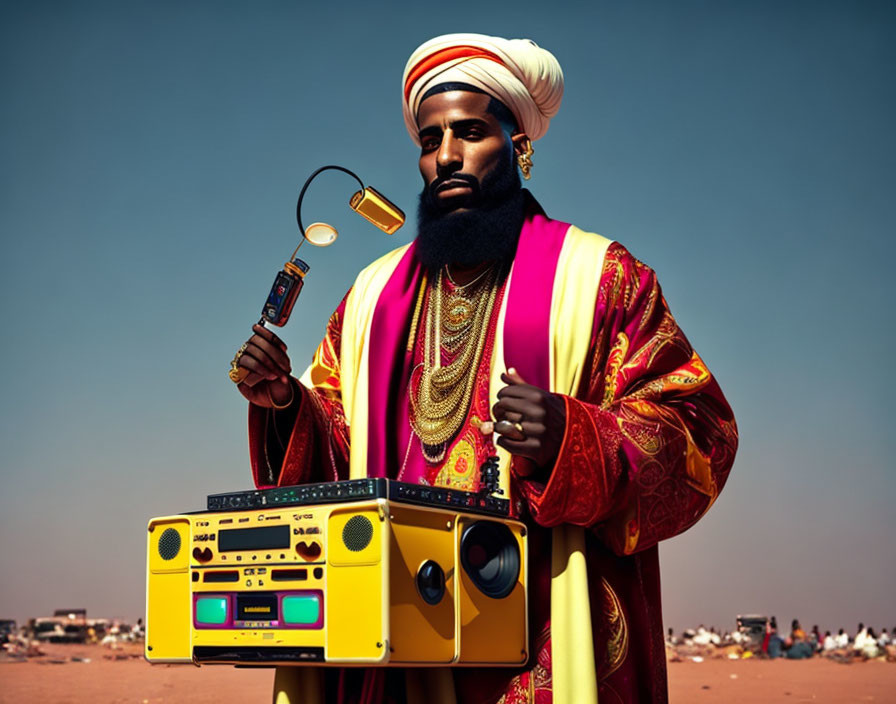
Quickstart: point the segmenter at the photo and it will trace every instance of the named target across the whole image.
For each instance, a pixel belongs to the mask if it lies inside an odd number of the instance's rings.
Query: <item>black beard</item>
[[[434,272],[447,264],[468,268],[487,262],[508,262],[514,256],[524,217],[525,198],[518,173],[512,164],[494,170],[484,178],[480,187],[475,177],[464,174],[451,174],[445,178],[467,180],[471,185],[474,193],[462,203],[470,210],[459,211],[440,208],[432,193],[443,179],[438,179],[420,194],[418,209],[417,255],[424,266]]]

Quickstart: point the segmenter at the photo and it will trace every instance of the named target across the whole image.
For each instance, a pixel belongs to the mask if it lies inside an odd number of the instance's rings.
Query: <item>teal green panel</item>
[[[196,622],[203,624],[218,625],[226,623],[228,616],[228,600],[224,597],[199,597],[196,602]]]
[[[310,625],[319,621],[320,617],[320,598],[316,595],[289,595],[282,598],[282,619],[285,624],[298,625]]]

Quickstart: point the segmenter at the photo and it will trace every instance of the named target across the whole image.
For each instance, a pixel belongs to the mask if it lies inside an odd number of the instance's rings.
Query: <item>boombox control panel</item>
[[[468,512],[499,516],[509,516],[509,500],[490,495],[487,491],[477,493],[413,484],[380,478],[363,479],[310,484],[259,490],[214,494],[208,496],[206,508],[210,511],[219,511],[322,504],[371,499],[388,499],[425,506],[451,508]]]

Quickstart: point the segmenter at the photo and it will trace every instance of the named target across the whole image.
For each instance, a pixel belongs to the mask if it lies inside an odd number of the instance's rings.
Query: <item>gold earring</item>
[[[534,149],[530,140],[525,140],[526,147],[524,152],[517,157],[518,164],[523,176],[524,180],[529,180],[531,177],[531,170],[533,167],[533,162],[531,158],[534,152]]]

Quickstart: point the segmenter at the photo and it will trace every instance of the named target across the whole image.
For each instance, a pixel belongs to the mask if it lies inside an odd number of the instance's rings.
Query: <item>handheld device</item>
[[[362,188],[350,197],[349,207],[387,234],[393,234],[405,223],[404,212],[372,187],[365,187],[360,178],[350,170],[334,165],[328,165],[316,170],[306,181],[299,195],[296,211],[297,222],[302,238],[290,258],[276,276],[262,311],[261,325],[268,323],[280,327],[284,326],[288,320],[303,285],[304,279],[310,268],[305,261],[297,257],[298,250],[305,241],[320,247],[330,246],[339,234],[333,226],[317,221],[305,228],[301,216],[301,206],[306,190],[314,178],[325,170],[338,170],[353,176]]]

